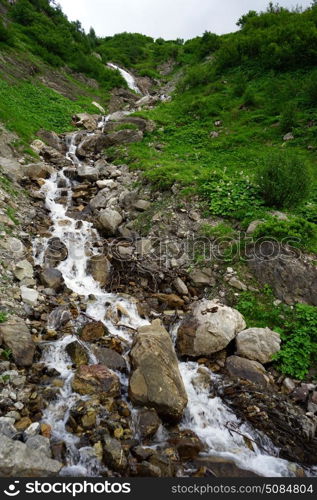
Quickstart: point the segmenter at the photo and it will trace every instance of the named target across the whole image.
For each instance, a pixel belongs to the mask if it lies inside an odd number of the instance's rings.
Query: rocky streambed
[[[218,267],[188,270],[190,255],[180,247],[180,242],[195,230],[200,215],[196,207],[178,209],[170,216],[156,208],[155,195],[145,187],[136,188],[140,177],[125,165],[112,165],[107,149],[142,140],[143,134],[155,127],[153,122],[129,114],[131,110],[155,105],[160,96],[141,96],[125,91],[125,97],[118,95],[121,109],[106,117],[83,114],[73,118],[80,131],[60,136],[46,132],[32,146],[40,155],[42,162],[23,166],[24,177],[20,180],[31,194],[31,219],[35,209],[36,223],[32,230],[32,248],[19,239],[6,236],[2,245],[12,260],[12,278],[19,283],[23,307],[0,325],[2,357],[0,364],[0,475],[5,476],[65,475],[82,476],[139,476],[162,477],[186,475],[205,476],[302,476],[316,474],[313,467],[317,462],[316,424],[317,394],[314,384],[302,384],[282,378],[271,369],[271,358],[280,348],[280,335],[267,328],[248,328],[241,314],[227,305],[222,294],[208,299],[203,295],[205,287],[214,285],[221,276]],[[163,238],[153,229],[152,238],[141,236],[146,213],[163,231]],[[231,268],[221,278],[239,290],[243,286]]]

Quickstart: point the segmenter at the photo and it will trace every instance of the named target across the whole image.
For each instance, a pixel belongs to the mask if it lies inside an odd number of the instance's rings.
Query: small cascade
[[[141,90],[140,90],[135,81],[135,78],[130,73],[123,69],[112,63],[108,63],[108,67],[109,67],[120,72],[121,76],[123,77],[127,84],[129,88],[139,94],[142,94]]]

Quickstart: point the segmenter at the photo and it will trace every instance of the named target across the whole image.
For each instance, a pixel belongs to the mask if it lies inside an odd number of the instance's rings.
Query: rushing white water
[[[113,69],[118,70],[126,82],[129,88],[137,93],[142,94],[142,93],[136,83],[134,78],[130,73],[123,69],[112,63],[108,63],[108,66]]]
[[[134,301],[102,290],[99,284],[87,271],[87,264],[92,255],[97,255],[99,235],[90,222],[73,219],[66,214],[72,202],[72,182],[65,174],[64,169],[52,175],[45,183],[42,188],[52,221],[51,236],[59,239],[67,246],[68,256],[58,267],[62,274],[67,287],[80,296],[86,304],[86,314],[91,318],[104,323],[112,335],[119,337],[127,344],[131,344],[133,331],[150,322],[139,317]],[[240,467],[268,477],[288,476],[293,475],[296,465],[278,458],[278,451],[266,437],[259,434],[250,426],[242,423],[220,398],[211,396],[210,389],[217,376],[196,363],[182,362],[179,366],[188,396],[188,403],[181,427],[193,430],[206,445],[206,455],[230,458]],[[72,391],[71,385],[74,374],[71,360],[66,351],[67,345],[79,338],[69,335],[47,344],[43,356],[43,362],[49,367],[57,370],[63,383],[59,396],[49,404],[44,413],[43,420],[51,425],[54,439],[65,442],[67,449],[67,465],[62,471],[62,475],[85,476],[99,476],[103,470],[94,453],[93,448],[85,447],[79,448],[79,438],[67,431],[66,424],[73,406],[80,400],[86,399]],[[76,154],[77,133],[67,135],[66,142],[68,149],[66,156],[72,163],[74,168],[79,169],[84,168]],[[37,265],[43,265],[48,239],[38,239],[34,243],[34,254]],[[127,377],[121,376],[123,396],[127,393]],[[164,441],[166,437],[166,430],[162,429],[155,439]],[[172,339],[176,339],[178,324],[170,331]],[[98,361],[90,353],[90,363],[94,364]],[[135,431],[137,436],[137,423],[134,418]],[[201,370],[205,371],[201,382]],[[63,193],[64,202],[59,201]],[[107,123],[104,118],[101,124]]]

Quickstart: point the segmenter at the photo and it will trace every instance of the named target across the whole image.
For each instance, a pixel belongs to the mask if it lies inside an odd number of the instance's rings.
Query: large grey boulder
[[[188,314],[184,318],[179,328],[177,338],[177,350],[181,356],[188,356],[192,357],[207,356],[225,349],[240,331],[244,330],[246,326],[243,316],[236,310],[221,304],[217,301],[212,301],[204,299],[195,303]]]
[[[259,362],[263,364],[271,362],[273,355],[277,353],[280,350],[281,340],[279,333],[273,331],[268,328],[250,328],[239,333],[236,338],[237,351],[237,355]]]
[[[99,221],[103,229],[106,233],[110,235],[114,235],[116,232],[123,219],[119,212],[115,210],[110,209],[106,209],[102,211],[101,210],[99,217]]]
[[[138,130],[127,129],[123,129],[115,132],[110,133],[108,136],[109,142],[110,140],[111,145],[116,145],[125,144],[142,141],[143,137],[143,135],[142,131]]]
[[[35,349],[35,345],[28,327],[22,319],[16,316],[11,316],[6,322],[0,325],[0,342],[12,351],[13,358],[16,364],[19,366],[27,367],[32,365]]]
[[[264,387],[268,387],[270,383],[270,380],[264,366],[256,361],[249,360],[238,356],[229,356],[226,361],[226,368],[231,377],[235,379],[238,378],[247,380],[252,383]]]
[[[156,409],[157,413],[165,420],[175,422],[179,421],[182,417],[184,409],[187,404],[187,397],[183,382],[179,371],[178,362],[171,339],[168,333],[161,324],[160,320],[154,320],[151,325],[139,328],[138,333],[134,342],[130,355],[132,370],[129,387],[129,391],[130,397],[134,404]]]
[[[48,458],[47,455],[38,449],[34,449],[19,441],[15,441],[2,434],[0,437],[0,477],[50,477],[57,476],[62,467],[61,463],[55,460]]]

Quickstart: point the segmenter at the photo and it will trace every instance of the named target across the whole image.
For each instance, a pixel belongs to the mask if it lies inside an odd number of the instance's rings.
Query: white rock
[[[93,105],[100,110],[102,114],[105,114],[106,112],[104,108],[104,107],[101,106],[98,102],[94,101],[93,100],[92,105]]]
[[[28,288],[25,286],[21,286],[20,288],[22,300],[27,304],[32,305],[30,306],[35,307],[37,304],[39,297],[39,293],[34,289]]]
[[[24,260],[19,262],[15,264],[14,274],[17,279],[21,281],[26,278],[33,278],[33,268],[31,264],[26,260]]]
[[[179,294],[184,295],[188,295],[189,292],[187,287],[183,280],[181,278],[177,277],[174,281],[173,283],[176,290]]]
[[[281,339],[279,334],[267,328],[250,328],[239,333],[236,338],[237,351],[237,355],[252,360],[257,361],[263,364],[268,363],[272,361],[272,356],[280,350]]]

